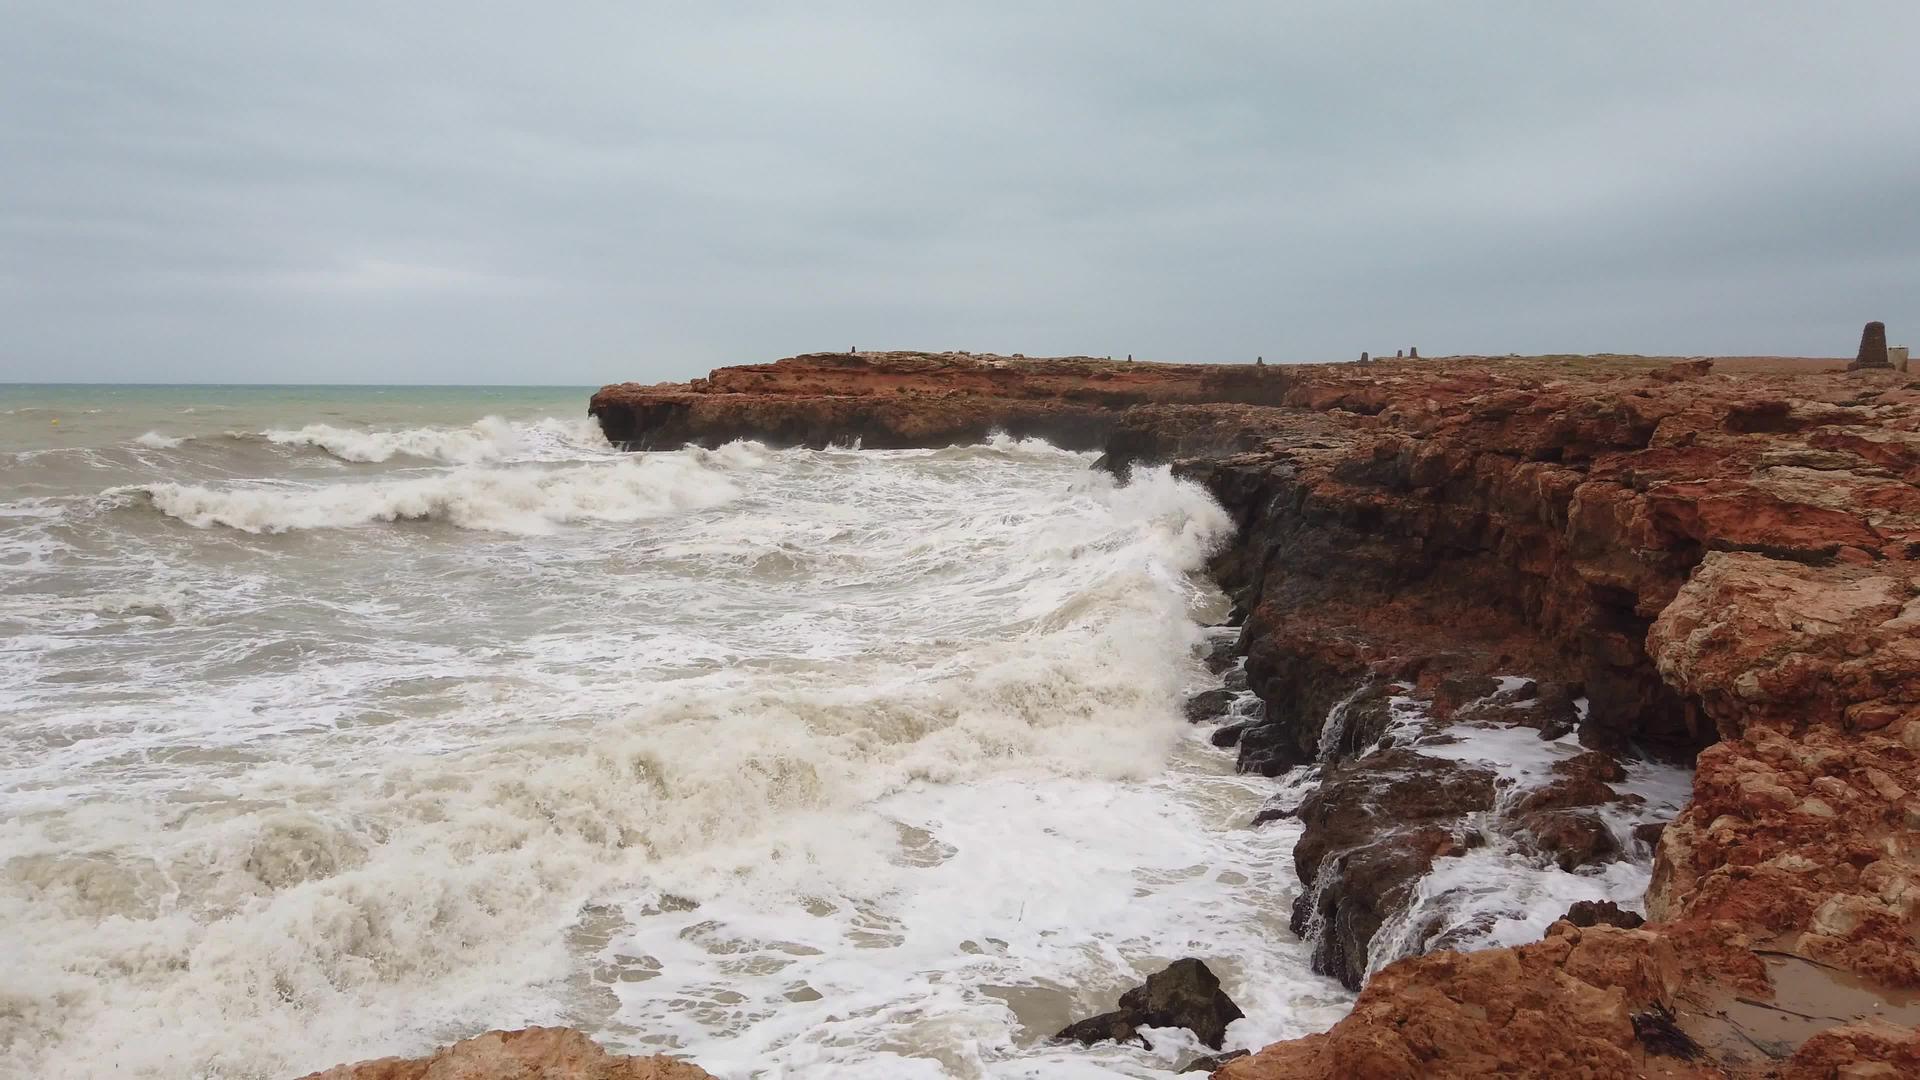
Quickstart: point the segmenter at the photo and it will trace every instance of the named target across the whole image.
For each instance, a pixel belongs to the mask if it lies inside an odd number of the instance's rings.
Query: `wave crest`
[[[427,477],[306,487],[259,487],[215,488],[175,483],[159,483],[111,490],[109,496],[135,495],[160,512],[199,528],[222,526],[256,534],[347,527],[405,520],[439,520],[461,528],[528,535],[553,532],[557,526],[584,521],[629,522],[718,505],[740,493],[727,474],[743,457],[703,453],[562,468],[463,468]]]
[[[472,464],[508,460],[577,458],[585,454],[611,452],[595,421],[587,417],[568,419],[550,417],[526,423],[512,422],[490,415],[466,427],[430,427],[384,431],[336,427],[325,423],[310,424],[296,430],[268,430],[261,434],[269,441],[278,445],[315,448],[344,461],[360,463],[383,463],[399,455],[449,464]]]

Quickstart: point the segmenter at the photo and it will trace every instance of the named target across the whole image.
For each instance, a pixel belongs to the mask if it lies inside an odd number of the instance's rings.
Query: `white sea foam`
[[[1480,830],[1484,845],[1460,855],[1435,859],[1433,870],[1418,882],[1408,906],[1381,926],[1369,947],[1369,972],[1420,951],[1444,935],[1450,948],[1469,949],[1516,945],[1535,940],[1577,900],[1611,900],[1626,910],[1641,911],[1651,875],[1651,851],[1631,834],[1637,824],[1671,819],[1691,796],[1691,771],[1651,761],[1626,762],[1626,780],[1609,785],[1618,793],[1640,800],[1607,803],[1595,810],[1624,853],[1618,860],[1568,871],[1541,853],[1526,851],[1511,839],[1513,808],[1528,794],[1556,781],[1555,765],[1585,752],[1574,733],[1546,740],[1531,728],[1463,722],[1446,727],[1437,738],[1425,737],[1431,721],[1418,709],[1396,701],[1396,716],[1389,730],[1397,742],[1427,756],[1451,760],[1493,772],[1496,802]],[[1504,676],[1496,693],[1513,693],[1527,680]]]
[[[167,436],[157,431],[148,431],[133,440],[135,445],[143,448],[161,450],[177,448],[183,444],[184,438]]]
[[[256,533],[346,527],[405,520],[439,520],[462,528],[524,534],[550,533],[557,526],[584,521],[627,522],[725,503],[738,493],[727,474],[729,465],[752,460],[752,450],[735,450],[732,456],[681,454],[566,467],[465,468],[413,478],[311,485],[277,485],[216,488],[167,482],[108,491],[109,495],[139,494],[162,513],[201,528],[220,526]]]
[[[1246,1042],[1325,1026],[1347,999],[1309,974],[1283,934],[1290,872],[1285,843],[1239,830],[1264,781],[1211,777],[1237,804],[1205,804],[1206,785],[1168,782],[1167,754],[1196,740],[1177,711],[1199,630],[1187,613],[1212,595],[1189,577],[1231,523],[1197,488],[1148,469],[1124,489],[1052,448],[1015,446],[978,455],[811,453],[736,446],[582,465],[444,468],[352,484],[148,485],[137,496],[191,523],[271,532],[418,517],[531,534],[480,544],[454,530],[335,529],[324,544],[247,547],[122,510],[95,510],[70,582],[110,581],[116,591],[67,612],[37,609],[0,703],[0,908],[10,976],[0,988],[0,1073],[86,1077],[279,1077],[362,1057],[413,1051],[491,1026],[571,1022],[618,1046],[652,1034],[696,1046],[730,1070],[757,1055],[823,1076],[854,1060],[1016,1072],[1036,1062],[1158,1076],[1172,1062],[1116,1048],[1071,1052],[1036,1042],[974,977],[1035,991],[1044,1007],[1086,1010],[1182,949],[1222,959],[1257,1018],[1235,1031]],[[701,923],[661,965],[658,985],[742,989],[660,1021],[627,953],[656,948],[646,900],[674,891],[700,902]],[[763,961],[840,935],[842,967],[812,959],[806,977],[859,1013],[818,1027],[833,998],[771,1017]],[[924,1012],[951,999],[965,1008],[949,1025]]]
[[[556,460],[609,453],[609,449],[596,421],[589,417],[563,419],[550,417],[528,423],[510,422],[499,417],[486,417],[466,427],[430,427],[384,431],[337,427],[323,423],[310,424],[297,430],[269,430],[262,434],[270,441],[281,445],[314,447],[347,462],[384,463],[398,456],[451,464],[471,464],[512,460]]]

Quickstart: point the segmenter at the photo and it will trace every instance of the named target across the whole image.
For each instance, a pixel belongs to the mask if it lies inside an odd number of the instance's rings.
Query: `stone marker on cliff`
[[[1126,1041],[1137,1039],[1150,1050],[1151,1046],[1136,1030],[1142,1027],[1186,1027],[1209,1047],[1220,1050],[1229,1024],[1245,1015],[1221,988],[1218,979],[1203,962],[1192,957],[1176,961],[1120,997],[1119,1009],[1077,1022],[1060,1031],[1055,1038],[1076,1040],[1086,1045],[1105,1040]]]
[[[1408,356],[1411,359],[1419,359],[1419,353],[1417,347],[1409,347]]]
[[[1360,356],[1359,363],[1366,364],[1371,362],[1369,352],[1363,351]]]
[[[1872,321],[1865,324],[1862,334],[1856,359],[1850,364],[1848,370],[1879,369],[1888,369],[1892,367],[1888,355],[1885,325],[1879,321]]]

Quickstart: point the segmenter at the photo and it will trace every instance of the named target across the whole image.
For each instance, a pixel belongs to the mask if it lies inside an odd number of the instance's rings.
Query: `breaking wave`
[[[220,488],[167,482],[113,489],[107,496],[136,496],[161,513],[200,528],[220,526],[257,534],[348,527],[407,520],[441,521],[461,528],[521,534],[545,534],[562,525],[586,521],[629,522],[727,503],[739,493],[728,472],[757,462],[759,449],[744,443],[715,451],[697,451],[563,467],[463,468],[412,478],[306,486],[277,485]]]
[[[166,648],[158,612],[222,603],[186,652],[131,669],[147,699],[120,715],[53,698],[19,734],[56,749],[10,759],[12,827],[0,831],[0,924],[19,929],[14,981],[0,990],[0,1064],[28,1075],[265,1077],[428,1046],[475,1024],[564,1022],[659,1032],[706,1059],[753,1058],[805,1076],[903,1075],[891,1066],[962,1052],[970,1067],[1020,1051],[996,987],[1033,979],[1106,986],[1134,976],[1133,956],[1256,953],[1245,919],[1192,917],[1258,869],[1255,857],[1166,822],[1191,818],[1170,787],[1145,789],[1186,729],[1177,709],[1199,628],[1188,617],[1196,571],[1232,521],[1197,488],[1156,468],[1122,487],[1062,455],[1030,462],[773,451],[740,444],[585,465],[446,469],[428,477],[221,489],[158,483],[130,491],[183,522],[264,532],[426,517],[469,528],[544,531],[571,520],[621,521],[726,501],[724,514],[662,517],[639,548],[620,530],[574,530],[547,551],[558,570],[477,552],[454,572],[401,544],[326,561],[293,578],[295,557],[250,561],[239,584],[223,546],[187,594],[90,598],[129,624],[114,641]],[[759,546],[801,552],[821,571],[768,585],[731,556]],[[967,1024],[904,1034],[889,1018],[912,1011]],[[284,621],[289,594],[309,603],[297,625]],[[1289,987],[1278,965],[1251,983]],[[1276,995],[1268,1014],[1287,1018],[1294,998]]]
[[[610,450],[595,421],[587,417],[572,419],[546,418],[529,423],[513,423],[491,415],[465,427],[430,427],[385,431],[335,427],[325,423],[311,424],[296,430],[269,430],[261,434],[276,445],[313,447],[342,460],[359,463],[382,463],[399,456],[450,464],[471,464],[509,460],[546,459],[606,453]]]

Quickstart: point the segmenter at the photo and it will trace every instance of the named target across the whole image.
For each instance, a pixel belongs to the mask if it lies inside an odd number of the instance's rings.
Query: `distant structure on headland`
[[[1870,320],[1863,329],[1856,358],[1849,366],[1848,370],[1889,370],[1893,368],[1889,356],[1884,322]]]

